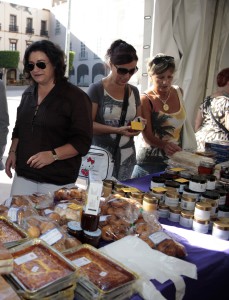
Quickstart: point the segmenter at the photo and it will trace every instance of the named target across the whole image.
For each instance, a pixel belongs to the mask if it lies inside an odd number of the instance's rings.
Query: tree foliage
[[[73,51],[69,51],[69,70],[71,71],[73,68],[73,63],[75,55],[75,52]]]
[[[20,57],[20,52],[18,51],[0,51],[0,68],[8,68],[6,69],[13,68],[17,68],[18,66],[19,61]]]

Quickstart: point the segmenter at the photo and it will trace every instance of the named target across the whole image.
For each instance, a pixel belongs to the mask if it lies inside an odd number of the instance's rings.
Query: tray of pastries
[[[9,280],[13,283],[17,290],[18,294],[27,299],[40,299],[64,289],[68,287],[76,282],[76,276],[79,269],[64,256],[60,252],[56,250],[41,239],[34,239],[10,249],[10,252],[14,260],[13,272],[7,275]]]
[[[22,243],[23,243],[29,239],[29,237],[27,233],[20,227],[16,224],[11,221],[7,218],[3,216],[0,216],[0,241],[6,248],[10,248]]]
[[[78,293],[82,294],[79,290],[85,290],[83,294],[88,294],[88,300],[93,294],[93,299],[121,299],[121,297],[117,298],[118,295],[124,294],[132,291],[133,286],[137,278],[138,278],[136,274],[104,254],[100,252],[95,248],[87,244],[84,244],[76,248],[68,250],[62,253],[80,269],[79,276],[77,280],[77,286],[76,291],[79,288]]]

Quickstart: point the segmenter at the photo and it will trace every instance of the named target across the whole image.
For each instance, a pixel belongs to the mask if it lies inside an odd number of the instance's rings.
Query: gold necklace
[[[153,92],[163,104],[163,109],[164,111],[168,111],[169,110],[169,106],[166,102],[168,101],[170,94],[171,90],[170,88],[168,95],[166,99],[161,99],[160,95],[156,94],[157,93],[153,90],[152,89]]]

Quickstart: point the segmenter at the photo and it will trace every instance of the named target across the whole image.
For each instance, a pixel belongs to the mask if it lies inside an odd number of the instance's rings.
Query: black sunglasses
[[[169,63],[174,61],[174,57],[170,56],[163,56],[159,57],[155,57],[152,61],[152,63],[157,64],[155,65],[165,62]]]
[[[26,66],[26,69],[29,71],[33,71],[33,70],[35,66],[35,65],[40,69],[45,69],[47,64],[49,63],[41,62],[37,62],[36,64],[30,63],[29,62]]]
[[[135,74],[138,70],[138,67],[137,66],[134,68],[128,70],[127,68],[122,68],[115,65],[114,66],[116,67],[117,71],[118,74],[121,75],[126,75],[128,73],[131,75]]]

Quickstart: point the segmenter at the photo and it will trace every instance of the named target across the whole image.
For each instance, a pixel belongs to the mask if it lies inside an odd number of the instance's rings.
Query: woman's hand
[[[132,136],[136,136],[141,132],[139,131],[133,130],[132,131],[131,126],[122,126],[118,128],[118,132],[117,132],[118,134],[130,137]]]
[[[39,169],[54,162],[55,161],[54,159],[51,151],[42,151],[44,152],[40,152],[30,157],[27,162],[30,166],[31,167]]]
[[[177,145],[171,142],[166,142],[163,148],[164,151],[167,156],[172,156],[175,152],[183,150],[180,148],[182,147],[180,147]]]
[[[6,161],[5,168],[5,172],[9,178],[13,178],[12,177],[11,167],[13,169],[15,169],[16,163],[16,152],[10,152]]]

